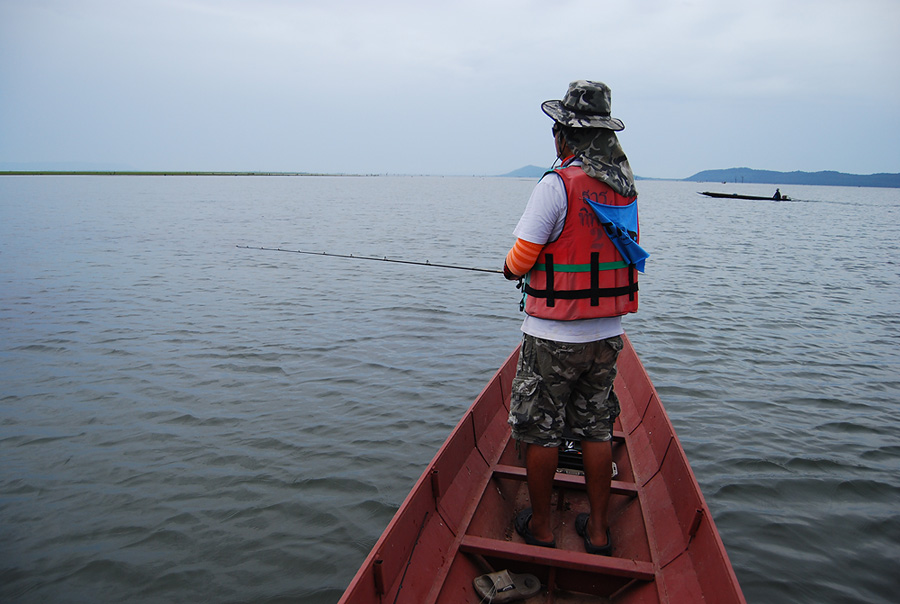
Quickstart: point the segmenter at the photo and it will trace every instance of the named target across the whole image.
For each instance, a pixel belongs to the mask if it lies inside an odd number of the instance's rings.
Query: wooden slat
[[[521,543],[490,539],[467,535],[463,539],[460,545],[460,551],[486,556],[538,564],[558,568],[595,573],[644,581],[652,581],[655,577],[655,569],[652,563],[605,556],[600,556],[579,552],[526,545]]]
[[[494,477],[518,480],[526,480],[526,469],[522,467],[502,464],[497,464],[493,469]],[[554,486],[560,487],[577,488],[585,489],[583,476],[561,473],[557,473],[554,478]],[[633,483],[613,480],[611,483],[611,493],[619,495],[624,495],[633,497],[637,496],[638,491]]]

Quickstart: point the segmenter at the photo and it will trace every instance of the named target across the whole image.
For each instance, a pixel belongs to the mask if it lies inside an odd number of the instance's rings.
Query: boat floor
[[[505,569],[518,573],[533,573],[547,589],[528,602],[591,602],[610,601],[619,592],[637,582],[652,582],[655,576],[649,540],[642,529],[643,513],[636,489],[628,476],[620,476],[613,483],[610,505],[611,535],[614,551],[611,557],[586,554],[582,538],[575,532],[575,520],[578,514],[590,511],[582,476],[560,473],[556,476],[553,495],[555,548],[545,548],[526,545],[514,529],[514,519],[519,510],[530,507],[524,468],[515,461],[511,464],[499,463],[494,467],[490,482],[476,508],[459,549],[467,556],[457,561],[461,572],[468,577],[473,572],[488,572]],[[618,466],[627,465],[624,449],[618,445],[615,457]]]

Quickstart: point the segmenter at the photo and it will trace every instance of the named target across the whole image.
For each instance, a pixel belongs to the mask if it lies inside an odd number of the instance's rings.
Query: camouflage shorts
[[[575,344],[550,341],[525,335],[518,363],[517,374],[512,384],[511,405],[509,420],[514,438],[520,441],[549,447],[561,445],[564,433],[578,440],[607,441],[611,439],[613,423],[619,414],[619,404],[613,388],[617,357],[624,343],[620,336],[594,342]]]

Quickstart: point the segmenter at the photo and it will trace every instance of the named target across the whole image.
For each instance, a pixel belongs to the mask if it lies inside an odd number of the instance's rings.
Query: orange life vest
[[[586,200],[606,205],[625,206],[635,201],[636,197],[622,197],[606,184],[585,174],[580,165],[555,170],[564,183],[567,196],[567,213],[562,231],[557,239],[545,245],[524,284],[525,300],[524,310],[529,315],[545,319],[568,320],[618,316],[637,311],[638,306],[637,268],[625,262]]]

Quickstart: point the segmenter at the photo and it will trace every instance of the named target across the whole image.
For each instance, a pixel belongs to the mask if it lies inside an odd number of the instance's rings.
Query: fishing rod
[[[349,254],[339,254],[289,249],[240,245],[236,245],[236,248],[256,250],[285,252],[347,259],[377,261],[402,264],[453,269],[491,273],[503,274],[503,270],[458,266],[459,265],[440,264],[432,263],[426,260],[425,262],[406,260]]]

